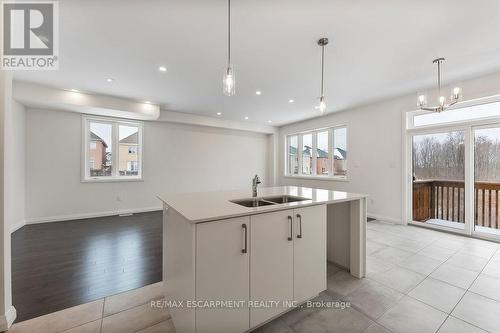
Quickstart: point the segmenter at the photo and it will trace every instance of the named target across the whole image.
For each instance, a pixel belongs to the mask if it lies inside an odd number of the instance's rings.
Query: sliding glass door
[[[411,224],[442,229],[479,237],[500,240],[500,95],[464,102],[455,108],[442,112],[413,111],[406,114],[405,124],[406,128],[405,149],[404,213],[406,221]]]
[[[481,127],[476,127],[473,129],[474,137],[474,231],[478,233],[500,236],[499,203],[500,181],[500,125],[495,126]]]
[[[462,230],[465,230],[466,212],[465,200],[466,196],[465,169],[465,131],[459,130],[411,135],[412,153],[412,220],[418,223]]]

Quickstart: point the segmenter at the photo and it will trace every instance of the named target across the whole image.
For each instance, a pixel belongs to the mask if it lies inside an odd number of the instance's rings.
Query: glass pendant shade
[[[427,105],[427,99],[426,95],[422,94],[421,93],[418,97],[417,106],[419,107],[423,107]]]
[[[223,91],[224,95],[231,96],[235,94],[235,78],[232,66],[230,65],[224,69],[223,80]]]
[[[446,97],[442,96],[440,96],[438,100],[438,102],[440,107],[444,107],[446,104]]]
[[[326,110],[326,104],[325,97],[324,96],[320,97],[320,99],[319,108],[320,112],[324,113]]]

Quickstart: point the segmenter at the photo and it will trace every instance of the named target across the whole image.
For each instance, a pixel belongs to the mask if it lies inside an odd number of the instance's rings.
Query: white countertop
[[[356,200],[367,197],[367,195],[338,191],[292,186],[284,186],[280,187],[264,187],[258,189],[258,198],[270,196],[288,195],[306,198],[309,200],[288,203],[271,205],[258,207],[245,207],[229,201],[253,197],[251,191],[227,191],[188,193],[167,194],[158,196],[166,205],[179,213],[192,223],[196,223],[261,213],[322,204],[328,204],[344,202]]]

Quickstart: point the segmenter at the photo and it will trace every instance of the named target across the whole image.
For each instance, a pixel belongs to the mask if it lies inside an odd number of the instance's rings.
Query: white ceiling
[[[322,36],[330,39],[326,54],[326,80],[327,112],[332,112],[432,86],[435,80],[435,69],[430,61],[437,56],[447,57],[443,78],[449,82],[500,70],[500,0],[348,0],[232,0],[232,55],[236,76],[236,96],[222,96],[222,75],[226,60],[226,0],[127,0],[60,0],[60,69],[56,71],[33,71],[17,72],[14,78],[66,89],[75,89],[159,103],[164,109],[217,117],[216,112],[222,112],[225,118],[239,120],[249,116],[249,121],[279,125],[320,115],[314,108],[319,94],[320,64],[320,49],[315,42]],[[158,65],[166,65],[168,73],[158,72]],[[255,90],[262,90],[262,95],[256,97]],[[108,77],[116,79],[111,83],[105,82]]]

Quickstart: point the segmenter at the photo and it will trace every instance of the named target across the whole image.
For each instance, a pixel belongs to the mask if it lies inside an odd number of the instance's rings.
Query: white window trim
[[[284,178],[319,180],[350,182],[349,175],[350,175],[349,170],[346,176],[333,175],[334,159],[333,161],[334,152],[334,129],[346,128],[346,141],[347,151],[349,151],[348,128],[347,124],[343,124],[322,128],[287,134],[285,138],[285,163]],[[316,165],[317,145],[317,134],[328,130],[329,152],[330,163],[328,175],[317,175]],[[313,156],[311,165],[312,171],[312,175],[303,174],[303,135],[312,134],[312,154]],[[292,174],[289,169],[289,156],[290,138],[297,135],[298,174]]]
[[[134,121],[118,118],[103,117],[86,115],[82,115],[82,131],[81,176],[81,183],[102,182],[126,182],[143,181],[143,158],[144,154],[143,139],[143,122],[139,121]],[[91,177],[89,171],[90,171],[88,166],[90,134],[89,126],[90,122],[98,122],[112,124],[112,176],[107,176]],[[138,144],[137,148],[138,170],[138,176],[133,176],[119,175],[119,125],[132,126],[138,127]]]
[[[410,131],[418,131],[428,129],[437,129],[463,125],[464,124],[469,124],[477,126],[486,125],[491,123],[500,121],[500,116],[492,116],[480,117],[472,119],[452,121],[420,126],[415,126],[414,121],[415,116],[431,114],[434,112],[432,111],[414,110],[412,111],[407,111],[404,125],[404,129]],[[446,111],[451,111],[456,109],[460,109],[473,106],[500,102],[500,95],[495,95],[460,101],[449,109]]]

